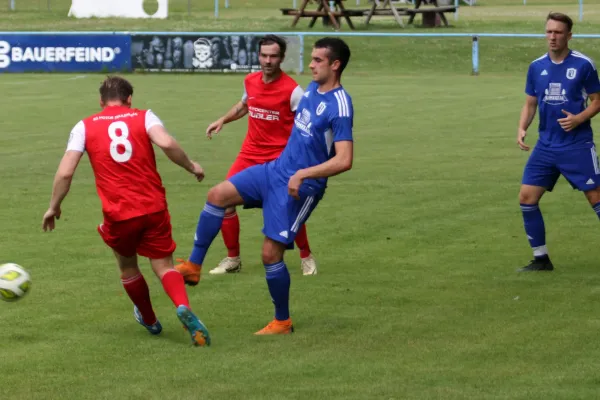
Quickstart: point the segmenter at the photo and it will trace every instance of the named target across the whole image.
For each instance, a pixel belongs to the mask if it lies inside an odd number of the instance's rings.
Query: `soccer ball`
[[[10,302],[17,301],[27,294],[31,286],[31,282],[30,275],[19,265],[12,263],[0,265],[0,299]]]

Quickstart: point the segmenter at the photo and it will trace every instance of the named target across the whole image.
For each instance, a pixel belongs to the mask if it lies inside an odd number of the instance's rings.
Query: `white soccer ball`
[[[31,287],[31,279],[29,274],[19,265],[12,263],[8,263],[6,264],[0,265],[0,299],[10,302],[17,301],[27,294]]]

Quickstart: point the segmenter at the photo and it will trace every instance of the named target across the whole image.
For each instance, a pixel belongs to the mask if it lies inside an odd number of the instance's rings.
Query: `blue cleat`
[[[209,333],[207,329],[203,323],[199,320],[189,308],[181,304],[177,309],[177,315],[179,319],[190,334],[192,342],[195,346],[210,346],[211,341]]]
[[[147,329],[149,333],[153,335],[157,335],[161,333],[162,331],[162,326],[159,321],[157,318],[157,320],[154,324],[150,325],[146,325],[144,322],[141,314],[136,306],[134,306],[134,317],[138,323]]]

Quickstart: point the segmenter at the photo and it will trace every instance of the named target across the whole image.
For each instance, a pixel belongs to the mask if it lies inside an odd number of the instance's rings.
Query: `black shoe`
[[[554,268],[552,263],[547,255],[546,257],[535,258],[535,259],[530,261],[530,264],[518,270],[518,272],[542,271],[552,271]]]

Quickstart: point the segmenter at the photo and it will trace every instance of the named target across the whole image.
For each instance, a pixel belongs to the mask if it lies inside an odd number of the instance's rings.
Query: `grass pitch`
[[[157,279],[142,260],[158,316],[165,328],[161,337],[152,337],[132,319],[132,307],[120,284],[112,256],[94,230],[102,216],[87,158],[81,163],[55,233],[43,234],[39,225],[49,200],[52,178],[74,123],[97,110],[97,88],[102,75],[40,74],[0,75],[0,161],[2,190],[0,194],[0,262],[18,262],[31,272],[34,284],[28,297],[15,304],[0,304],[0,352],[3,356],[0,396],[13,399],[185,399],[190,398],[299,399],[597,399],[600,349],[597,338],[599,328],[598,221],[581,193],[573,191],[563,179],[542,202],[550,251],[557,269],[551,273],[520,275],[514,271],[531,258],[516,197],[526,156],[514,142],[528,63],[545,51],[544,42],[536,39],[481,39],[481,76],[470,76],[470,41],[462,39],[349,39],[354,54],[343,83],[354,99],[356,158],[352,171],[331,179],[327,195],[308,222],[309,239],[319,264],[319,276],[302,278],[297,250],[285,256],[292,276],[291,309],[297,332],[289,337],[256,337],[252,334],[269,321],[273,313],[260,260],[261,212],[241,210],[243,271],[239,274],[217,277],[205,273],[225,255],[220,235],[209,252],[201,285],[189,290],[192,306],[212,332],[211,348],[193,349]],[[136,88],[135,106],[153,109],[208,174],[200,185],[159,153],[159,171],[165,180],[179,256],[186,257],[191,249],[194,229],[209,187],[223,179],[243,140],[245,121],[232,122],[212,142],[205,139],[204,128],[240,98],[242,76],[138,75],[129,75]],[[194,2],[192,18],[186,17],[185,2],[173,2],[173,17],[166,21],[68,20],[56,0],[52,12],[42,11],[44,2],[17,0],[20,12],[0,14],[1,30],[109,30],[289,30],[289,20],[277,15],[274,1],[238,3],[214,22],[211,7]],[[558,7],[559,2],[486,2],[474,7],[461,7],[459,21],[446,31],[542,32],[544,15],[552,8],[576,12],[576,4]],[[597,5],[586,5],[586,19],[575,30],[592,32],[599,18]],[[599,41],[575,40],[573,46],[600,61]],[[377,30],[401,29],[377,19]],[[535,143],[535,120],[528,142]],[[311,77],[298,76],[299,83],[306,85]]]

